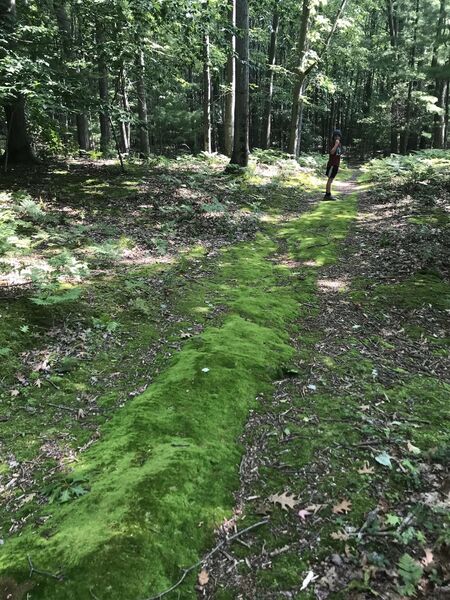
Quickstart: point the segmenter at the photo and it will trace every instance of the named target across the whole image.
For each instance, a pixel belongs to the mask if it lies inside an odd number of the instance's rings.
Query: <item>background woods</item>
[[[345,140],[358,156],[380,151],[401,152],[425,147],[446,148],[448,134],[450,60],[449,55],[449,8],[447,0],[417,0],[374,2],[266,0],[259,1],[177,0],[90,0],[79,2],[72,0],[0,0],[1,103],[4,107],[1,128],[6,161],[31,162],[38,156],[94,151],[106,156],[112,152],[165,153],[176,151],[217,151],[233,157],[233,161],[244,165],[249,147],[274,148],[291,153],[324,150],[330,129],[338,123],[345,131]]]

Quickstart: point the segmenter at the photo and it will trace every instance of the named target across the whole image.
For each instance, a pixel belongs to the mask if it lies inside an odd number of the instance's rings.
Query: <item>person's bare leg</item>
[[[326,186],[326,193],[327,195],[331,195],[331,187],[333,180],[333,178],[328,178]]]

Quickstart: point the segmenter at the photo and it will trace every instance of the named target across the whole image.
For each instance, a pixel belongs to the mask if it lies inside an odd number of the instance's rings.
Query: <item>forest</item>
[[[450,54],[450,0],[0,0],[0,600],[407,600],[450,599],[450,159],[449,136]]]
[[[255,3],[182,0],[155,1],[141,0],[86,1],[50,0],[46,2],[2,0],[0,49],[2,54],[0,99],[5,111],[2,126],[6,161],[31,162],[35,157],[68,156],[81,152],[92,156],[135,155],[218,152],[231,157],[233,163],[244,165],[249,148],[274,149],[296,156],[301,152],[325,152],[330,131],[337,125],[344,131],[349,154],[358,158],[429,148],[446,148],[448,135],[450,62],[448,48],[448,7],[445,0],[387,0],[381,4],[373,0],[356,2],[269,0]],[[233,146],[235,126],[240,133],[239,150]]]

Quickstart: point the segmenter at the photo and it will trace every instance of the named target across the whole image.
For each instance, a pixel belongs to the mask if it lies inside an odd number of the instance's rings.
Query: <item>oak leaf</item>
[[[374,467],[370,467],[368,462],[366,461],[364,464],[364,466],[362,468],[358,469],[358,473],[361,474],[373,474],[375,471]]]
[[[283,494],[274,494],[269,497],[269,501],[275,504],[280,504],[283,510],[287,510],[289,508],[293,509],[298,502],[295,496],[286,492],[281,493]]]
[[[340,514],[349,512],[351,509],[352,505],[351,501],[347,500],[348,499],[343,499],[343,500],[334,506],[333,505],[332,512],[335,514]]]

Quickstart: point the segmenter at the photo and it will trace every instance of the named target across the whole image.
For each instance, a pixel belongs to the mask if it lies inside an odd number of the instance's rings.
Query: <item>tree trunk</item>
[[[4,105],[7,124],[7,145],[4,160],[10,163],[33,163],[37,161],[34,155],[28,135],[25,111],[25,100],[22,96],[18,96],[15,100],[10,103]]]
[[[236,67],[236,89],[235,122],[233,152],[229,163],[238,165],[242,167],[247,167],[249,155],[249,27],[248,0],[237,0],[236,13],[236,25],[238,32],[236,43],[237,62]]]
[[[150,150],[148,130],[148,116],[144,74],[145,76],[145,63],[143,50],[140,50],[137,59],[137,73],[136,84],[137,100],[139,124],[138,128],[139,136],[139,150],[141,157],[146,157],[150,154]]]
[[[120,146],[122,153],[128,153],[130,149],[130,124],[128,120],[121,118],[119,126],[120,140]],[[130,109],[127,92],[127,83],[126,74],[124,68],[122,67],[119,84],[120,86],[120,101],[123,110],[126,114],[130,114]]]
[[[226,156],[231,156],[233,148],[234,130],[235,96],[236,92],[236,61],[235,57],[236,45],[236,37],[234,33],[234,29],[236,24],[236,7],[235,0],[229,0],[228,4],[230,33],[228,35],[228,52],[226,68],[226,84],[224,124],[225,152]]]
[[[17,163],[33,163],[37,161],[34,155],[28,133],[25,110],[25,98],[19,94],[15,94],[3,103],[7,123],[6,142],[5,152],[3,158],[6,170],[8,162]],[[11,41],[16,27],[16,5],[15,0],[2,0],[0,3],[0,21],[4,34],[12,37],[8,41],[8,45],[7,50],[13,50],[15,45],[15,41]]]
[[[275,5],[272,21],[271,35],[268,53],[267,77],[267,94],[265,100],[265,110],[263,120],[263,130],[261,136],[262,144],[263,148],[269,148],[271,144],[271,132],[272,110],[273,93],[274,83],[274,72],[273,67],[275,66],[276,48],[279,25],[279,20],[278,5]]]
[[[99,95],[101,108],[99,113],[100,131],[100,149],[104,157],[108,155],[111,138],[111,133],[108,107],[109,99],[109,92],[108,69],[105,55],[104,40],[104,32],[103,27],[98,21],[96,24],[96,37],[98,56],[98,68],[99,72],[98,77]]]
[[[298,46],[298,61],[297,74],[294,86],[292,103],[288,149],[289,154],[296,155],[298,148],[298,137],[300,118],[302,112],[301,107],[306,75],[306,69],[305,60],[308,26],[311,10],[311,0],[303,0],[301,22]]]
[[[77,133],[77,139],[80,150],[86,151],[90,150],[91,145],[90,144],[89,123],[87,115],[84,113],[77,113],[76,117]]]
[[[211,98],[212,94],[210,62],[210,41],[209,34],[205,34],[203,38],[203,125],[204,151],[208,153],[212,153],[212,132],[211,109]]]

